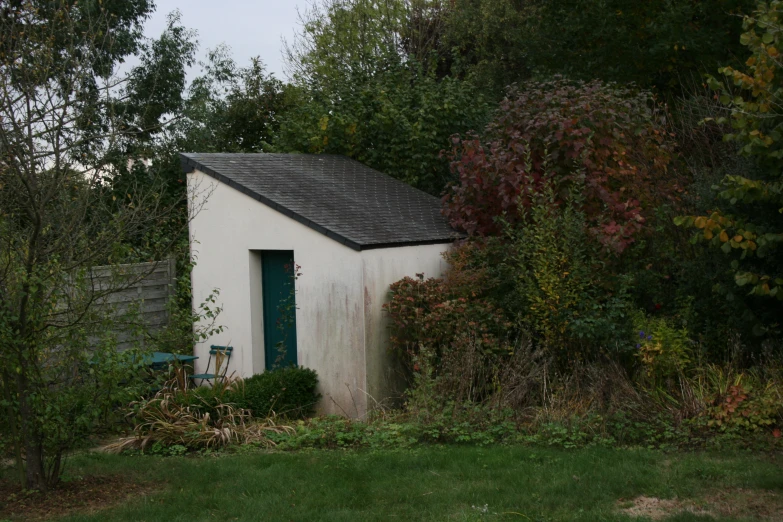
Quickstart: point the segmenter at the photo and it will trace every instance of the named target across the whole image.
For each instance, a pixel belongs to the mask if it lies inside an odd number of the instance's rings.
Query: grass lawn
[[[263,521],[486,520],[544,521],[699,520],[783,520],[783,470],[774,456],[758,454],[666,453],[656,451],[603,449],[561,450],[524,447],[422,447],[412,451],[310,451],[295,453],[268,453],[253,451],[215,457],[124,457],[91,453],[69,460],[68,479],[75,482],[90,475],[106,476],[109,485],[118,474],[132,483],[149,484],[115,506],[88,514],[76,514],[57,520],[78,521]],[[114,498],[123,499],[122,484],[115,487]],[[0,520],[9,515],[0,509]]]

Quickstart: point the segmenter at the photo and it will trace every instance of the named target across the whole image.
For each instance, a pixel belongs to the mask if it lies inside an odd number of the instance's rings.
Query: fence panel
[[[135,326],[141,326],[150,333],[163,329],[169,323],[168,304],[175,291],[176,267],[176,258],[171,258],[160,262],[123,265],[116,267],[96,267],[93,271],[93,286],[99,288],[118,284],[117,274],[121,273],[120,282],[125,276],[127,283],[120,283],[121,289],[110,294],[97,307],[105,309],[105,313],[112,314],[116,319],[116,325],[113,332],[117,337],[119,350],[125,350],[137,343],[143,342],[142,338],[133,333]]]

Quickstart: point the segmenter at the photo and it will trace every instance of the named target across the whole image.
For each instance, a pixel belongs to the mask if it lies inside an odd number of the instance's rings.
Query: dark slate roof
[[[184,171],[191,172],[197,169],[321,233],[356,250],[387,247],[443,243],[452,241],[462,236],[451,228],[441,213],[441,203],[439,199],[346,157],[331,155],[277,154],[182,153],[181,158]]]

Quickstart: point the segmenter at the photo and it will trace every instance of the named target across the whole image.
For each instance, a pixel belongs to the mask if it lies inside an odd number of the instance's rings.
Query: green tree
[[[726,84],[711,76],[708,82],[731,112],[729,119],[724,118],[719,122],[730,121],[733,130],[723,138],[737,145],[739,153],[753,160],[752,168],[744,174],[727,175],[716,187],[719,205],[707,215],[676,218],[676,224],[700,229],[695,239],[706,241],[733,257],[732,266],[735,271],[735,281],[740,286],[750,287],[750,295],[775,297],[783,301],[783,265],[779,254],[783,236],[783,181],[781,177],[783,170],[783,117],[781,91],[781,53],[779,49],[783,40],[783,2],[775,0],[770,2],[760,1],[754,15],[745,17],[741,42],[751,53],[743,68],[725,67],[719,70],[726,79]]]
[[[442,28],[439,43],[441,60],[451,59],[449,73],[458,75],[462,72],[453,66],[457,65],[476,76],[479,84],[483,86],[487,95],[495,99],[500,98],[510,84],[529,80],[533,73],[531,50],[535,41],[543,36],[539,31],[540,17],[538,13],[539,9],[535,2],[514,0],[456,0],[443,3],[447,5],[442,15]]]
[[[224,45],[209,52],[207,60],[203,65],[203,74],[196,78],[188,89],[180,120],[170,128],[169,138],[178,149],[203,152],[258,152],[273,141],[278,134],[281,115],[287,110],[288,102],[284,84],[272,75],[266,73],[260,57],[252,58],[249,67],[238,67],[230,55],[230,49]]]
[[[438,60],[427,59],[436,49],[433,42],[421,35],[428,34],[423,28],[428,15],[437,12],[433,4],[400,1],[380,2],[365,0],[327,2],[323,8],[310,13],[296,42],[288,47],[287,62],[294,79],[289,110],[282,118],[280,135],[274,144],[277,150],[313,153],[344,154],[426,191],[439,195],[449,178],[448,163],[439,157],[439,152],[449,147],[449,137],[454,133],[482,127],[488,114],[488,105],[478,88],[471,80],[439,75]]]
[[[178,86],[194,49],[174,16],[163,38],[147,45],[142,39],[141,26],[151,7],[147,2],[112,3],[62,1],[4,2],[0,23],[3,50],[0,54],[0,377],[3,389],[4,415],[12,433],[18,456],[25,455],[24,486],[44,490],[58,482],[65,453],[99,425],[101,406],[111,405],[117,396],[108,392],[108,382],[117,382],[119,368],[101,309],[110,294],[135,282],[116,267],[99,277],[94,267],[126,259],[128,240],[146,233],[175,212],[179,202],[162,200],[160,181],[127,182],[119,192],[116,165],[122,164],[122,153],[137,141],[148,140],[163,125],[150,114],[164,115],[178,106]],[[114,74],[117,65],[131,53],[141,53],[141,65],[124,77]],[[161,259],[170,243],[160,243],[154,258]],[[165,86],[161,94],[151,91],[151,85]],[[106,350],[86,348],[102,344]],[[133,100],[152,109],[134,106]]]
[[[455,132],[463,132],[483,126],[489,106],[470,84],[451,78],[439,80],[431,73],[409,64],[395,64],[374,75],[336,79],[329,86],[331,95],[319,90],[300,89],[295,104],[284,117],[280,136],[275,145],[282,150],[311,153],[344,154],[416,187],[434,194],[440,194],[450,178],[447,161],[439,156],[440,151],[449,147],[449,137]]]
[[[302,29],[292,42],[285,42],[284,51],[287,71],[297,84],[324,86],[338,77],[373,74],[382,60],[403,53],[401,31],[405,23],[408,2],[404,0],[379,1],[375,0],[323,0],[312,4],[312,8],[301,16],[300,23]]]
[[[729,62],[742,51],[737,42],[742,25],[740,15],[750,14],[755,0],[685,0],[674,2],[667,0],[638,1],[630,0],[539,0],[533,13],[539,27],[528,44],[532,66],[540,73],[561,73],[575,79],[591,80],[596,78],[623,83],[634,82],[643,87],[656,89],[667,96],[681,94],[683,80],[688,83],[692,76]]]

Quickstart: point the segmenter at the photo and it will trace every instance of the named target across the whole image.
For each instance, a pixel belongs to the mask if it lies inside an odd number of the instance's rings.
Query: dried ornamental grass
[[[273,416],[263,420],[253,419],[249,410],[239,408],[229,403],[224,403],[217,399],[218,403],[210,406],[212,413],[199,411],[198,404],[191,404],[181,400],[183,392],[171,386],[166,386],[157,393],[154,398],[139,404],[139,408],[134,414],[136,423],[133,436],[126,437],[104,447],[104,452],[119,453],[128,449],[145,449],[156,443],[166,446],[180,445],[193,449],[209,449],[221,447],[236,443],[256,443],[268,447],[274,446],[275,442],[269,439],[268,434],[294,434],[294,429],[289,426],[277,424]],[[206,403],[200,396],[199,401]]]

